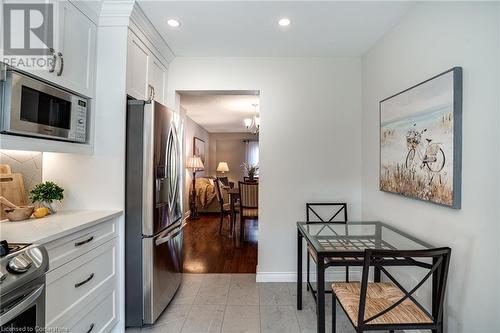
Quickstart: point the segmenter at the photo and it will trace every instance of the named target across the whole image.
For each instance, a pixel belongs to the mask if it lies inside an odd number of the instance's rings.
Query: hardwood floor
[[[245,227],[246,240],[241,244],[234,238],[228,238],[229,223],[225,220],[222,235],[219,235],[219,215],[214,214],[212,215],[202,215],[199,220],[188,220],[188,224],[184,229],[183,254],[183,263],[184,273],[256,273],[257,257],[258,221],[251,220],[247,220]]]

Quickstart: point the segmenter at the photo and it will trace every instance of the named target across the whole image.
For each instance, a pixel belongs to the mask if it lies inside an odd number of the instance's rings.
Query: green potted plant
[[[245,161],[242,165],[242,166],[248,174],[249,180],[253,181],[256,174],[259,169],[259,168],[258,164],[252,165],[251,165],[246,162]]]
[[[30,192],[30,198],[32,202],[36,204],[40,207],[46,207],[54,214],[57,210],[54,205],[54,201],[60,202],[64,197],[64,189],[59,186],[55,183],[50,181],[47,181],[42,183],[37,184]]]

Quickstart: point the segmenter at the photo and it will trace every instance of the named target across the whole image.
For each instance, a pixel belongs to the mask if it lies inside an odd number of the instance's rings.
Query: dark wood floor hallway
[[[250,220],[246,220],[246,234],[245,241],[241,244],[234,238],[228,238],[228,230],[229,222],[225,221],[222,235],[219,234],[219,215],[214,214],[212,215],[202,215],[200,219],[196,220],[188,220],[188,223],[184,229],[183,254],[183,263],[184,273],[256,273],[257,257],[258,221]]]

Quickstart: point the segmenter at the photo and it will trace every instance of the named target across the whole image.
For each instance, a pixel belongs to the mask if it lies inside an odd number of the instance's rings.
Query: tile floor
[[[154,325],[145,327],[141,329],[127,329],[126,333],[166,333],[189,332],[195,333],[212,332],[225,332],[229,333],[244,332],[258,332],[267,333],[284,332],[289,333],[316,332],[316,316],[314,302],[309,293],[303,287],[303,310],[296,311],[296,283],[255,283],[255,274],[184,274],[183,283],[172,302]],[[337,306],[337,333],[349,333],[354,332],[345,314]],[[331,332],[331,298],[328,294],[326,299],[327,327],[327,332]]]

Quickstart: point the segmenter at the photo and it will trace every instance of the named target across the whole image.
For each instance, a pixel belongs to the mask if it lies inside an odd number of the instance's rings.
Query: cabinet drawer
[[[60,239],[56,240],[45,245],[49,255],[49,270],[53,270],[70,261],[82,255],[92,249],[103,244],[116,236],[116,220],[111,220],[89,228]]]
[[[86,306],[84,310],[75,318],[67,322],[63,327],[68,328],[69,332],[80,333],[91,333],[108,332],[114,325],[117,321],[117,316],[116,291],[114,290],[110,293],[109,293],[103,297],[98,297]]]
[[[46,296],[46,319],[47,325],[53,327],[63,323],[69,318],[74,316],[78,313],[97,296],[115,288],[116,286],[116,240],[114,239],[73,260],[57,269],[50,271],[46,276],[47,289]]]

